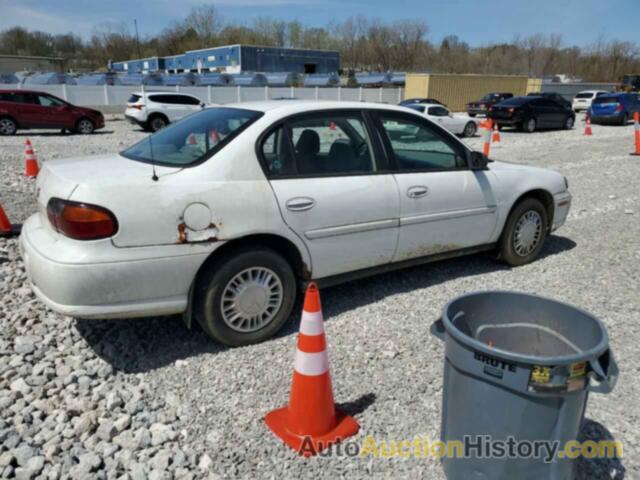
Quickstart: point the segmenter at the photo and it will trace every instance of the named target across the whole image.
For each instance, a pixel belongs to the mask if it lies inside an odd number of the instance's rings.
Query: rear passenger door
[[[384,264],[390,262],[395,252],[398,230],[399,201],[397,188],[392,174],[388,172],[364,114],[360,111],[329,110],[294,116],[273,128],[264,138],[260,146],[263,165],[277,199],[284,221],[307,245],[312,259],[313,277],[320,278]]]

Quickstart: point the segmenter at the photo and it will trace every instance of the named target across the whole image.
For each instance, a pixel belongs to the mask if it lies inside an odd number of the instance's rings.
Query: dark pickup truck
[[[474,102],[467,103],[467,112],[470,117],[474,117],[477,115],[486,115],[490,107],[503,101],[514,96],[512,93],[500,93],[494,92],[486,95],[479,100]]]

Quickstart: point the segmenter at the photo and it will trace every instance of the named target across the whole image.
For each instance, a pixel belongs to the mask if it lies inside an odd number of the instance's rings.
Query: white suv
[[[611,92],[596,90],[587,90],[579,92],[573,99],[572,106],[574,111],[577,112],[581,110],[587,111],[591,106],[593,99],[602,95],[606,94]]]
[[[195,96],[181,93],[165,92],[135,92],[129,97],[125,113],[125,117],[130,123],[139,125],[144,128],[154,132],[164,127],[168,124],[178,120],[205,107],[205,103]]]

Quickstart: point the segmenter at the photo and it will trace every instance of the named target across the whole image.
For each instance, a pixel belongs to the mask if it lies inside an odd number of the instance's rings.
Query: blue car
[[[591,107],[589,111],[592,123],[616,123],[622,125],[626,125],[629,120],[632,119],[635,112],[640,112],[640,100],[637,93],[612,93],[610,94],[605,94],[593,99]]]

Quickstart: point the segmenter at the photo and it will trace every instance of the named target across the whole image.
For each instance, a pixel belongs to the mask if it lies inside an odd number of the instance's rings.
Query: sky
[[[640,0],[361,0],[218,0],[211,2],[201,0],[0,0],[0,31],[15,25],[55,33],[75,32],[85,38],[89,37],[94,27],[104,22],[125,22],[133,32],[133,18],[137,19],[140,36],[155,35],[172,22],[185,16],[191,7],[212,2],[227,22],[248,23],[255,17],[266,16],[288,21],[297,20],[308,26],[323,26],[331,22],[360,14],[385,20],[418,19],[425,21],[429,27],[428,39],[437,42],[452,33],[473,46],[512,41],[516,35],[524,36],[536,33],[561,33],[564,46],[584,46],[601,39],[639,41],[636,16]]]

